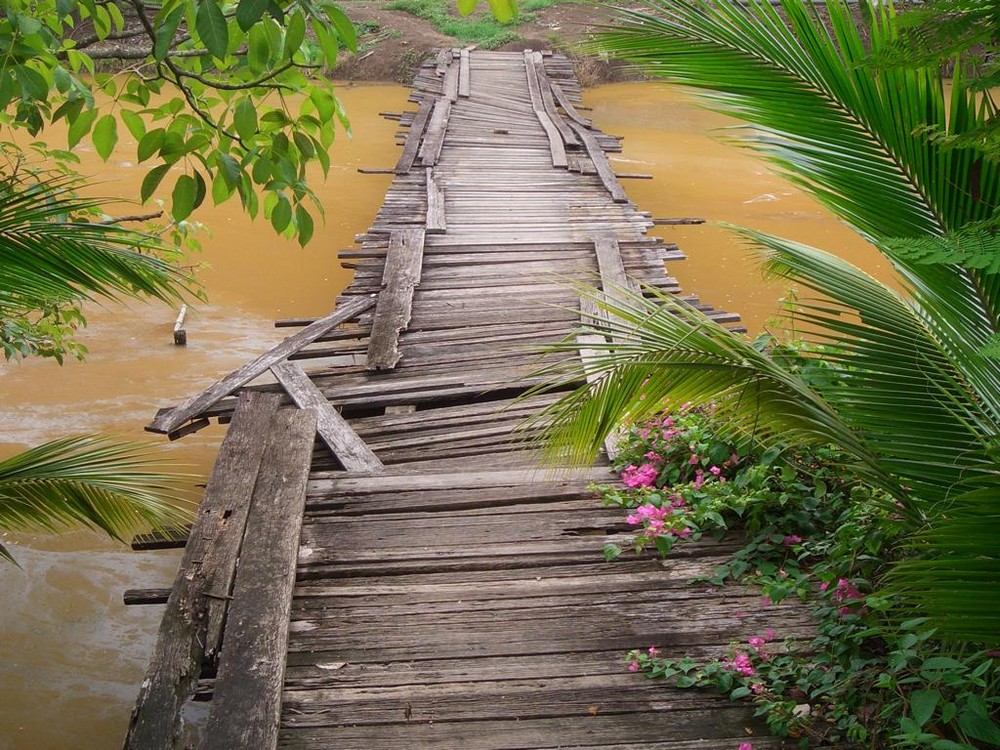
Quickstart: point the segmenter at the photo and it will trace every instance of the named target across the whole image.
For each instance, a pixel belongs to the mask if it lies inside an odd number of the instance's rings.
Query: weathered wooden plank
[[[441,98],[436,101],[426,129],[426,134],[420,147],[419,154],[422,164],[426,166],[432,166],[438,163],[443,146],[448,124],[451,108],[451,101],[447,98]]]
[[[352,319],[375,304],[374,296],[365,296],[349,301],[330,314],[309,325],[252,361],[246,364],[182,404],[158,415],[146,429],[153,432],[168,433],[174,431],[190,419],[197,417],[204,411],[266,371],[271,365],[285,360],[288,356],[317,339],[335,326]]]
[[[599,177],[615,203],[629,203],[628,199],[623,189],[615,177],[614,173],[609,164],[606,155],[594,136],[585,128],[574,122],[571,126],[583,143],[596,168]]]
[[[523,55],[527,85],[534,112],[548,139],[552,165],[558,168],[568,168],[568,162],[563,141],[559,131],[546,112],[540,91],[532,53],[526,50]]]
[[[449,101],[453,103],[457,101],[459,93],[460,75],[460,66],[452,63],[447,67],[442,88],[442,93]]]
[[[310,410],[288,410],[280,412],[274,421],[254,495],[229,612],[226,639],[221,656],[206,733],[208,746],[218,750],[252,748],[266,750],[277,746],[289,618],[300,527],[305,498],[305,487],[316,428],[316,415]]]
[[[591,125],[590,121],[582,117],[567,96],[560,84],[554,82],[550,82],[551,91],[559,105],[570,119],[581,126],[589,129]]]
[[[426,234],[440,234],[445,233],[447,229],[444,189],[436,178],[432,168],[427,168],[426,173],[427,213],[426,218]]]
[[[278,406],[279,398],[271,394],[245,393],[240,396],[233,422],[224,440],[176,577],[160,627],[154,652],[132,714],[124,744],[126,750],[172,749],[180,728],[180,710],[193,692],[208,648],[217,646],[217,636],[208,644],[209,632],[222,620],[220,606],[226,602],[242,539],[258,468],[263,455],[267,432]]]
[[[467,47],[461,50],[460,59],[460,67],[458,96],[464,98],[469,98],[471,94],[470,56],[470,51]]]
[[[573,131],[563,119],[557,111],[549,81],[544,69],[541,53],[535,52],[533,56],[534,70],[538,84],[539,92],[544,110],[558,131],[564,143],[569,146],[577,146],[580,142]]]
[[[317,416],[317,430],[321,438],[347,471],[369,473],[380,473],[384,468],[383,464],[367,445],[335,409],[298,365],[290,362],[284,362],[270,367],[272,372],[295,403],[301,408],[314,410]]]
[[[391,236],[383,278],[384,289],[379,295],[371,330],[366,368],[370,370],[389,370],[394,368],[401,357],[398,338],[400,332],[406,328],[411,318],[413,292],[420,279],[423,256],[424,228],[412,228],[395,233]]]
[[[433,108],[433,99],[427,98],[421,102],[412,123],[402,152],[394,170],[397,175],[408,174],[413,165],[423,139],[425,129]]]

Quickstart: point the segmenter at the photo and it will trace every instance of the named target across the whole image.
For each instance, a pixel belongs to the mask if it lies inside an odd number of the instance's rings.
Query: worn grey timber
[[[208,720],[187,736],[201,738],[201,747],[304,750],[521,750],[566,747],[612,750],[733,750],[751,735],[755,750],[777,750],[748,706],[650,681],[625,671],[625,652],[657,645],[669,656],[704,658],[723,653],[731,642],[776,625],[792,644],[813,633],[807,613],[792,603],[764,608],[754,591],[696,583],[738,549],[735,540],[678,545],[668,561],[628,554],[606,563],[605,543],[629,544],[632,532],[619,511],[599,506],[591,483],[617,481],[607,468],[616,436],[592,467],[541,467],[525,421],[561,395],[535,392],[540,346],[576,335],[579,351],[558,356],[591,362],[618,340],[578,333],[581,321],[601,314],[596,301],[625,289],[671,293],[723,325],[739,319],[685,295],[663,264],[684,258],[675,246],[646,234],[654,220],[629,202],[608,158],[621,144],[579,115],[580,88],[565,57],[549,54],[445,49],[418,69],[411,98],[416,110],[397,114],[402,152],[382,205],[354,249],[340,254],[355,276],[331,314],[280,323],[302,329],[285,342],[178,407],[161,410],[150,428],[176,436],[214,420],[231,423],[173,586],[126,592],[128,602],[166,602],[163,626],[125,744],[132,750],[172,746],[185,700],[209,700]],[[178,537],[145,536],[145,547],[184,544]],[[581,298],[579,282],[598,288]]]

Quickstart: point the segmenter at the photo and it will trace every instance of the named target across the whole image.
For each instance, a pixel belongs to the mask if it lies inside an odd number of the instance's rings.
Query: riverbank
[[[604,60],[581,52],[580,45],[601,26],[610,22],[607,9],[598,5],[558,0],[530,0],[522,3],[519,18],[510,24],[497,24],[492,20],[486,2],[469,17],[460,18],[454,8],[454,0],[355,0],[341,4],[359,32],[357,53],[343,53],[333,74],[335,79],[362,82],[409,82],[416,67],[436,48],[475,45],[503,50],[549,49],[561,52],[573,60],[577,77],[584,86],[643,79],[640,73],[626,64]]]

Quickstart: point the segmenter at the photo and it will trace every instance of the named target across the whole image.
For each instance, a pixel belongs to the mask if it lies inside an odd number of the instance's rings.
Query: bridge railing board
[[[330,314],[314,322],[255,359],[239,368],[182,404],[157,414],[156,418],[146,427],[147,431],[172,434],[190,420],[197,418],[208,409],[261,375],[274,364],[286,360],[288,356],[316,340],[337,325],[352,320],[376,303],[373,295],[353,299],[340,306]]]

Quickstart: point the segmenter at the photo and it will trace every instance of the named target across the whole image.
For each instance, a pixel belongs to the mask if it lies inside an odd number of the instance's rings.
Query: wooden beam
[[[262,374],[272,365],[286,359],[291,354],[316,340],[339,324],[351,320],[375,304],[375,296],[364,296],[349,301],[330,314],[309,325],[260,356],[246,364],[182,404],[166,412],[159,414],[145,430],[161,433],[171,433],[189,420],[197,417],[205,410]]]
[[[545,110],[541,96],[532,51],[524,50],[524,61],[529,93],[535,115],[546,134],[549,142],[550,153],[553,166],[559,168],[568,168],[568,162],[562,137]]]
[[[408,174],[417,156],[425,129],[433,107],[433,100],[427,97],[420,104],[409,130],[402,152],[394,170],[396,174]]]
[[[277,745],[291,603],[308,476],[316,430],[316,414],[311,410],[283,410],[275,418],[256,485],[229,612],[225,644],[221,655],[206,732],[206,746],[218,750],[273,750]]]
[[[613,201],[617,203],[629,203],[628,199],[623,189],[615,177],[614,173],[609,164],[605,153],[593,135],[585,128],[574,122],[571,126],[583,143],[593,163],[602,182],[611,195]]]
[[[432,168],[427,168],[426,174],[427,213],[426,218],[426,234],[444,234],[447,229],[445,209],[445,201],[443,188],[436,178]]]
[[[180,728],[180,711],[194,691],[206,653],[206,643],[212,611],[225,604],[243,533],[259,466],[262,459],[269,429],[280,400],[278,394],[242,393],[234,417],[220,450],[218,458],[196,518],[161,622],[154,652],[132,714],[124,744],[125,750],[172,750]]]
[[[411,317],[413,293],[420,280],[423,256],[424,228],[414,228],[392,233],[383,274],[383,291],[379,293],[369,341],[367,370],[392,370],[401,357],[398,347],[399,332],[406,329]]]
[[[427,131],[419,151],[421,163],[426,166],[434,166],[439,159],[447,129],[451,106],[451,101],[445,97],[436,101],[427,126]]]
[[[442,88],[442,96],[452,102],[457,101],[459,92],[460,65],[450,64],[446,71]]]
[[[300,366],[290,361],[271,366],[271,371],[298,407],[315,410],[317,417],[317,429],[319,436],[347,471],[362,473],[379,473],[384,470],[383,464],[309,378]]]

